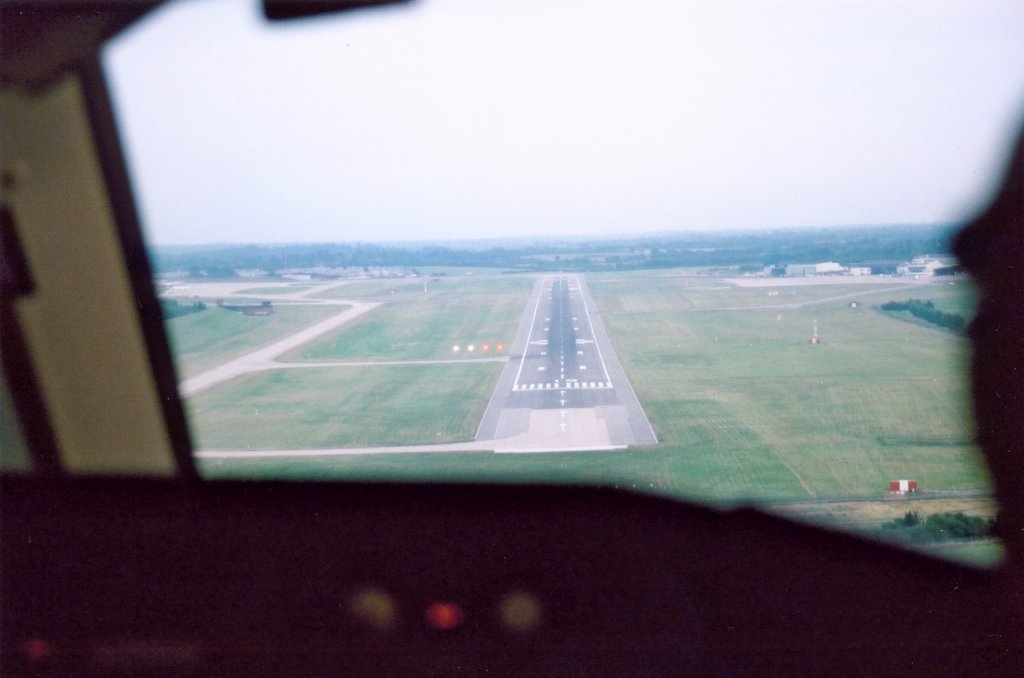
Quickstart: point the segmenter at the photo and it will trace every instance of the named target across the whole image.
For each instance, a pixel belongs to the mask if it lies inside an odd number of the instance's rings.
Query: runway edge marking
[[[623,375],[625,384],[630,396],[639,408],[648,431],[653,441],[651,444],[657,444],[659,440],[655,431],[630,381],[616,355],[615,361]],[[614,346],[602,320],[601,323],[601,332],[607,340],[610,348],[614,353]],[[598,346],[599,356],[600,354],[600,342],[596,341],[598,332],[597,326],[591,321],[591,330]],[[583,300],[586,308],[586,297],[590,295],[589,289],[584,289],[581,284],[581,290],[580,295]],[[605,368],[606,377],[608,377],[608,387],[613,389],[613,387],[602,357],[602,363]],[[590,319],[588,310],[588,320]]]
[[[504,373],[504,368],[497,381],[478,424],[473,438],[474,442],[480,442],[481,431],[487,421],[499,415],[491,410],[495,405],[495,400],[501,389],[502,380]],[[541,297],[543,295],[545,278],[541,276],[536,282],[534,289],[531,293],[531,300],[533,294],[537,294],[537,301],[526,338],[522,344],[523,360],[530,345],[530,337],[532,336],[533,324],[535,320]],[[509,346],[510,351],[514,352],[518,345],[519,329]],[[522,368],[522,359],[512,386],[517,385]],[[523,319],[528,311],[524,309]],[[517,389],[513,388],[509,391],[513,392]]]
[[[572,278],[576,283],[577,287],[580,291],[580,298],[583,305],[591,335],[594,340],[595,347],[605,375],[605,381],[610,383],[611,379],[601,350],[600,343],[597,339],[596,334],[588,305],[586,300],[586,296],[583,292],[581,281],[579,277]]]
[[[518,370],[512,386],[518,385],[525,361],[533,331],[541,299],[543,295],[543,286],[547,281],[542,277],[539,284],[542,286],[541,292],[538,296],[531,319],[526,344],[523,349]]]

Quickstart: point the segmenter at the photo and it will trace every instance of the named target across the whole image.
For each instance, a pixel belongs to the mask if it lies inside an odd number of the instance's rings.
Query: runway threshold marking
[[[538,390],[560,390],[561,395],[565,395],[565,389],[591,390],[610,389],[614,386],[609,382],[590,382],[568,381],[566,383],[556,382],[553,383],[549,382],[544,383],[538,382],[519,384],[513,385],[513,391]]]

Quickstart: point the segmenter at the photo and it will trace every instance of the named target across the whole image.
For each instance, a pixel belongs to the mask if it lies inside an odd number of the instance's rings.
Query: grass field
[[[366,368],[284,369],[258,373],[235,380],[191,398],[187,405],[195,445],[202,449],[285,449],[441,443],[471,439],[501,368],[501,364],[450,365],[385,366]]]
[[[605,454],[573,453],[507,457],[485,454],[415,455],[203,462],[208,473],[333,478],[597,482],[689,499],[715,501],[791,501],[882,496],[890,479],[914,477],[925,490],[987,489],[988,477],[973,444],[966,372],[968,346],[962,337],[898,321],[872,307],[891,299],[930,298],[939,306],[971,313],[974,291],[962,282],[901,289],[906,284],[799,286],[768,296],[769,288],[738,288],[713,278],[601,275],[588,282],[616,350],[661,441],[652,448]],[[297,448],[370,446],[470,439],[502,366],[465,366],[449,369],[422,367],[275,371],[230,383],[194,398],[190,405],[200,448]],[[524,276],[476,276],[427,281],[394,280],[357,282],[329,292],[343,297],[386,302],[363,319],[287,355],[293,361],[340,361],[346,359],[450,358],[452,344],[512,339],[534,279]],[[816,320],[823,342],[807,344]],[[232,312],[225,320],[235,323],[255,320]],[[209,311],[171,322],[202,319]]]
[[[497,267],[451,266],[421,266],[415,268],[421,275],[442,276],[452,276],[483,275],[487,276],[513,273],[517,272],[511,269]]]
[[[918,289],[901,289],[909,286],[905,283],[861,285],[855,284],[834,284],[818,286],[787,286],[756,288],[745,288],[736,286],[723,279],[704,277],[683,277],[615,278],[604,276],[588,280],[588,285],[605,313],[648,313],[652,312],[724,309],[744,309],[752,307],[782,307],[834,298],[865,303],[880,303],[889,300],[887,295],[913,295]]]
[[[898,294],[889,299],[882,301],[905,301],[912,298],[933,302],[937,308],[946,312],[959,314],[968,321],[975,315],[977,302],[975,288],[969,283],[961,279],[951,282],[932,284],[919,291],[909,289],[903,297]]]
[[[423,293],[424,279],[395,278],[393,279],[371,280],[354,280],[334,288],[311,293],[309,298],[318,299],[343,299],[380,301],[387,300],[393,293]]]
[[[461,456],[312,461],[308,472],[420,477],[595,481],[634,484],[666,494],[712,500],[790,500],[881,495],[890,479],[912,477],[927,489],[987,488],[988,478],[971,441],[968,395],[963,375],[968,348],[962,338],[896,321],[870,308],[869,303],[893,296],[887,286],[806,286],[791,290],[802,303],[845,297],[800,308],[756,309],[768,297],[764,289],[735,288],[706,278],[663,278],[656,281],[639,277],[591,281],[590,286],[622,362],[661,440],[657,447],[610,455],[546,455],[538,460],[478,458]],[[385,293],[400,299],[346,330],[297,352],[302,359],[450,357],[451,327],[465,327],[469,318],[490,322],[495,316],[518,319],[531,283],[526,277],[447,281],[455,295],[419,291],[414,301],[400,300],[405,292]],[[928,286],[915,293],[941,291],[949,301],[970,293],[969,287]],[[818,321],[823,344],[807,345],[814,319]],[[715,310],[723,299],[750,310]],[[851,309],[848,294],[868,300]],[[508,280],[520,281],[516,294],[504,288]],[[423,344],[412,337],[437,337]],[[494,306],[506,309],[492,316]]]
[[[764,499],[864,496],[883,492],[889,479],[912,477],[928,489],[984,488],[989,482],[971,441],[969,397],[964,377],[968,346],[962,338],[896,321],[863,305],[853,309],[845,299],[793,309],[738,311],[635,311],[650,307],[640,291],[627,285],[590,285],[599,304],[622,310],[603,315],[619,356],[661,440],[660,448],[679,460],[678,482],[711,497],[733,494]],[[798,288],[806,301],[847,293],[834,286]],[[890,292],[871,287],[857,298],[889,300]],[[677,286],[679,297],[695,296],[694,306],[708,305],[707,292],[686,293]],[[816,319],[824,343],[813,347],[807,343]],[[764,295],[764,291],[745,289],[741,292]]]
[[[415,444],[471,440],[503,365],[501,364],[282,370],[257,374],[224,385],[190,399],[189,408],[195,444],[202,449],[250,447],[272,449]],[[406,280],[359,281],[335,290],[347,298],[373,300],[386,302],[368,315],[292,353],[283,359],[325,361],[346,359],[365,360],[442,359],[496,355],[495,351],[452,354],[453,344],[511,343],[534,283],[530,277],[481,277],[428,281],[428,293],[423,293],[423,283]],[[198,345],[200,336],[206,336],[205,354],[215,353],[214,331],[183,327],[180,332]],[[229,314],[236,320],[254,320],[237,314]],[[285,307],[288,311],[320,307]]]
[[[484,453],[410,454],[200,461],[203,473],[214,476],[566,483],[597,483],[693,500],[729,503],[749,501],[790,502],[805,507],[799,517],[869,530],[889,508],[848,510],[841,504],[799,504],[818,499],[882,497],[890,479],[915,478],[923,490],[985,489],[990,481],[973,443],[966,373],[968,346],[961,336],[896,320],[872,307],[890,300],[931,299],[940,308],[969,315],[975,305],[972,287],[961,281],[903,289],[906,283],[785,287],[769,297],[770,288],[741,288],[715,278],[604,274],[587,280],[619,357],[661,441],[657,446],[615,452],[502,455]],[[470,440],[501,366],[468,364],[449,367],[391,367],[284,370],[249,377],[194,397],[190,406],[198,448],[277,448],[414,444]],[[534,281],[530,276],[468,276],[424,281],[397,280],[356,282],[330,292],[338,297],[384,301],[384,305],[352,325],[292,353],[290,360],[451,358],[451,344],[512,339]],[[989,543],[958,547],[956,555],[984,560],[999,550]],[[816,320],[823,343],[807,344]]]
[[[588,453],[560,453],[529,455],[496,455],[488,453],[452,453],[441,455],[430,453],[322,457],[300,460],[283,458],[231,459],[201,459],[197,462],[204,476],[219,478],[246,478],[369,481],[408,479],[424,482],[480,482],[548,484],[594,484],[688,500],[709,500],[667,480],[682,469],[676,455],[650,449]],[[832,502],[797,502],[765,505],[770,512],[834,529],[858,532],[879,538],[881,523],[899,517],[908,510],[920,510],[923,514],[947,511],[959,511],[988,518],[995,515],[995,503],[987,497],[959,500]],[[965,542],[948,542],[913,546],[936,556],[980,566],[992,566],[1003,557],[1003,549],[997,539]],[[715,505],[743,503],[740,496],[716,498]]]
[[[312,289],[314,286],[297,284],[295,285],[289,284],[284,286],[262,287],[249,288],[237,291],[237,294],[267,295],[292,294]]]
[[[931,285],[922,290],[908,290],[906,296],[897,296],[901,293],[894,293],[889,301],[904,302],[910,299],[918,299],[922,301],[931,301],[938,310],[959,315],[969,322],[976,313],[977,301],[975,290],[970,284],[961,280]],[[885,311],[889,317],[903,322],[930,328],[937,331],[953,332],[952,330],[944,329],[914,316],[908,311]]]
[[[0,386],[0,471],[14,471],[23,472],[32,469],[32,463],[21,426],[16,417],[14,409],[14,401],[5,380]]]
[[[339,305],[275,305],[273,314],[266,316],[250,316],[218,308],[209,300],[207,310],[169,320],[165,323],[180,376],[185,377],[191,376],[222,363],[250,350],[272,342],[328,316],[342,312],[347,307]]]
[[[372,360],[446,359],[479,357],[485,354],[478,350],[472,353],[464,349],[469,344],[494,346],[499,343],[505,346],[505,355],[513,339],[533,285],[533,279],[525,276],[480,276],[472,278],[441,278],[427,282],[427,292],[423,291],[423,281],[416,282],[391,280],[359,282],[334,290],[346,298],[384,301],[383,305],[372,313],[333,333],[287,354],[283,359],[292,361]],[[455,344],[463,348],[458,354],[451,350]],[[489,356],[497,354],[492,347]]]
[[[904,499],[872,501],[777,504],[766,507],[772,512],[835,529],[859,531],[883,540],[900,543],[898,532],[883,529],[883,523],[902,518],[906,512],[914,511],[923,517],[934,514],[962,512],[967,515],[990,519],[996,516],[998,506],[993,498],[984,496],[972,496],[935,498],[919,495]],[[1003,545],[994,537],[974,540],[955,540],[913,544],[914,547],[933,555],[960,561],[973,565],[993,565],[1004,557]]]

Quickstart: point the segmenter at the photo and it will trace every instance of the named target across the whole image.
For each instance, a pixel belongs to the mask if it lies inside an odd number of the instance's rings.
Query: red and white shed
[[[904,495],[917,492],[918,487],[916,480],[891,480],[889,484],[889,489],[890,493]]]

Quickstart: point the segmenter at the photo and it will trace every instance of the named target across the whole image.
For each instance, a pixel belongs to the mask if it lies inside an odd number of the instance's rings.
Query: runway
[[[526,453],[612,450],[657,443],[657,438],[615,354],[582,276],[547,276],[537,280],[507,357],[458,360],[304,363],[280,363],[274,358],[376,307],[376,303],[332,300],[319,302],[352,305],[350,309],[187,380],[178,386],[186,396],[244,373],[274,369],[373,367],[400,364],[465,364],[469,362],[506,362],[472,442],[383,447],[253,451],[249,450],[200,451],[196,456],[211,458],[338,456],[354,454],[456,452]]]
[[[529,302],[511,351],[511,357],[500,378],[477,431],[476,441],[491,440],[499,452],[551,451],[575,449],[603,449],[656,443],[657,439],[618,361],[581,275],[540,278]]]

